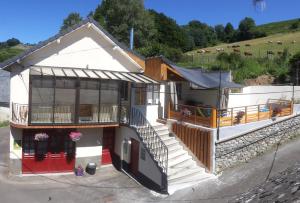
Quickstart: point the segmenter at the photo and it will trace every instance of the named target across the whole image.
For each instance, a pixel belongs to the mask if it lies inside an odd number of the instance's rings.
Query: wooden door
[[[115,128],[104,128],[103,131],[103,138],[102,155],[102,161],[101,161],[103,165],[110,164],[112,164],[112,156],[114,152],[115,134]]]
[[[138,174],[139,157],[139,142],[137,140],[133,139],[131,139],[131,153],[130,157],[131,157],[130,165],[130,169],[133,174],[137,176]]]

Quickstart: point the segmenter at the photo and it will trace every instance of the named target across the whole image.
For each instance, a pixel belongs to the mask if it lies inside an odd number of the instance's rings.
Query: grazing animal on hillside
[[[270,50],[268,50],[267,53],[267,55],[274,55],[274,52]]]
[[[218,52],[220,52],[224,51],[224,48],[216,48],[217,53]]]
[[[203,53],[210,53],[212,51],[208,50],[204,50],[205,52]]]
[[[279,45],[282,45],[284,43],[281,41],[277,41],[278,46]]]
[[[241,46],[237,44],[236,45],[232,45],[232,48],[239,48]]]
[[[282,55],[284,53],[282,51],[278,51],[277,53],[278,55]]]
[[[250,47],[252,45],[250,44],[245,44],[246,47]]]
[[[296,40],[294,40],[293,39],[292,44],[295,44],[296,42]]]
[[[251,56],[254,55],[250,52],[245,51],[244,54],[246,56]]]
[[[271,44],[274,42],[271,40],[269,40],[268,43]]]
[[[240,50],[238,49],[234,49],[232,50],[236,53],[240,53]]]

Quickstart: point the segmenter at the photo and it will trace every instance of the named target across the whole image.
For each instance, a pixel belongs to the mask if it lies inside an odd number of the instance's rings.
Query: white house
[[[29,174],[72,172],[80,165],[84,168],[90,163],[96,163],[98,168],[104,165],[113,164],[119,169],[125,170],[146,186],[161,192],[167,192],[166,162],[168,154],[163,149],[155,152],[151,151],[154,147],[149,146],[149,141],[143,140],[140,131],[142,127],[151,126],[148,120],[153,122],[157,119],[158,111],[158,95],[159,83],[152,79],[143,75],[142,59],[117,41],[92,19],[87,19],[79,24],[39,44],[22,54],[1,64],[2,69],[10,72],[10,106],[11,110],[10,121],[10,172],[17,175]],[[156,134],[151,133],[148,138],[154,138],[151,142],[157,146],[163,144],[161,140],[155,138]],[[139,118],[131,121],[132,113]],[[151,113],[146,112],[150,109]]]

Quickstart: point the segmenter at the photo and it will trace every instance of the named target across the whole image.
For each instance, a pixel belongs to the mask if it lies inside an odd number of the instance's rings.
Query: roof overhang
[[[69,68],[61,67],[39,66],[31,66],[30,69],[30,75],[35,76],[43,76],[64,77],[77,78],[96,79],[111,80],[115,80],[126,81],[136,83],[156,84],[160,84],[158,82],[146,76],[141,73],[125,72],[121,72],[105,70],[91,69]]]

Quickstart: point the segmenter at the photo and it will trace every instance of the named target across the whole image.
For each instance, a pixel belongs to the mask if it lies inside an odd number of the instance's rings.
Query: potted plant
[[[36,134],[35,135],[34,140],[39,141],[44,141],[48,140],[49,136],[48,134],[44,133],[38,133]]]
[[[239,124],[240,123],[242,119],[245,114],[245,112],[244,111],[240,111],[236,113],[238,114],[235,116],[236,122],[234,123]]]
[[[82,133],[77,131],[73,131],[75,132],[71,132],[69,135],[69,137],[70,137],[72,141],[75,141],[73,142],[79,141],[82,135]]]

